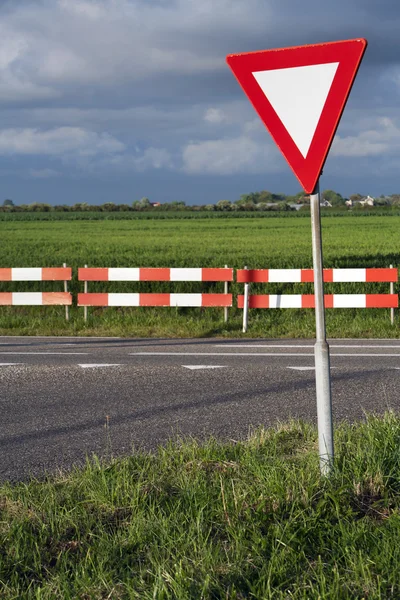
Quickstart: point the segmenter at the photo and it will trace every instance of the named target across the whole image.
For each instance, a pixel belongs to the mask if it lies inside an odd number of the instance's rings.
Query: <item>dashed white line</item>
[[[288,366],[285,368],[289,369],[301,371],[308,371],[310,370],[315,371],[315,367],[313,366]],[[334,367],[330,366],[330,369],[335,369],[338,367]]]
[[[214,365],[182,365],[182,367],[192,370],[209,369],[213,369],[226,368],[226,365],[222,366]]]
[[[82,368],[94,368],[109,367],[124,366],[121,364],[80,364],[77,366],[80,366]]]
[[[87,355],[90,353],[84,352],[21,352],[13,351],[15,352],[8,351],[6,352],[0,352],[0,355],[44,355],[48,356],[55,355]]]

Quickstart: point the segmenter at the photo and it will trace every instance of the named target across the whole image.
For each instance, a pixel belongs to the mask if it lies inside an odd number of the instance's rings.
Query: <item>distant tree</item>
[[[380,206],[386,206],[391,204],[390,199],[384,196],[380,196],[380,197],[375,199],[374,202],[375,205]]]
[[[216,205],[216,209],[220,211],[230,211],[231,209],[231,202],[228,200],[219,200]]]
[[[273,202],[273,195],[271,192],[264,190],[260,192],[258,196],[258,203],[268,203]]]
[[[279,201],[286,201],[287,199],[286,195],[279,193],[281,194],[272,194],[272,201],[274,202]]]
[[[234,203],[240,207],[243,207],[249,204],[255,204],[254,199],[254,194],[242,194],[238,200]]]
[[[279,207],[279,210],[284,211],[289,211],[296,210],[290,206],[287,202],[282,202]]]
[[[10,199],[5,199],[3,203],[3,207],[14,207],[14,204],[12,200]]]
[[[173,201],[169,204],[172,211],[173,210],[180,210],[186,208],[186,203],[183,201]]]
[[[52,206],[47,204],[41,203],[33,203],[29,205],[28,205],[27,209],[31,212],[49,212],[52,210]]]
[[[151,203],[149,199],[150,198],[144,197],[140,200],[139,204],[141,209],[146,209],[151,208]]]
[[[333,190],[324,190],[322,193],[322,199],[326,200],[332,204],[332,206],[337,206],[343,204],[344,204],[345,200],[344,199],[341,195]]]
[[[392,194],[390,197],[390,202],[392,205],[399,206],[400,204],[400,194]]]
[[[108,212],[113,212],[118,211],[118,205],[112,202],[107,202],[109,203],[104,203],[101,207],[103,211]]]

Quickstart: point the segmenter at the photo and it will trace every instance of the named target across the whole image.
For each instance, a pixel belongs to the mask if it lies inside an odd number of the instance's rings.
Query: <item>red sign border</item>
[[[367,46],[367,40],[363,38],[291,47],[228,55],[226,60],[233,73],[272,137],[291,167],[306,193],[313,193],[323,168],[359,67]],[[257,82],[252,72],[323,64],[337,62],[339,64],[306,158],[301,153]]]

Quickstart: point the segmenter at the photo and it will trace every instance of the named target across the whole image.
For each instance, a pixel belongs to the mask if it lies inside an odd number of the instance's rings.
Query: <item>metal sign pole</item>
[[[329,475],[333,464],[334,453],[333,442],[332,407],[331,394],[330,363],[329,346],[326,339],[324,295],[323,268],[322,243],[320,209],[320,203],[319,180],[314,191],[310,196],[311,217],[312,229],[312,243],[314,278],[315,311],[316,323],[315,364],[318,430],[320,469],[322,475]]]

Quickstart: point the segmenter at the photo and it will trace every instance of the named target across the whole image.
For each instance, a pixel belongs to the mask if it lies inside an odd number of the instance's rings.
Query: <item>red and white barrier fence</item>
[[[86,268],[78,268],[78,280],[85,282],[85,293],[78,293],[78,307],[95,307],[128,307],[154,307],[158,306],[171,307],[222,307],[226,308],[232,306],[232,294],[228,293],[227,283],[233,281],[233,269],[227,267],[223,268]],[[224,293],[88,293],[86,283],[90,281],[112,281],[180,282],[225,282]],[[85,321],[88,316],[85,311]]]
[[[87,320],[87,307],[222,307],[227,321],[227,308],[232,306],[232,294],[228,293],[228,284],[233,281],[233,268],[220,268],[87,268],[78,268],[78,280],[84,282],[84,293],[78,293],[77,305],[84,308],[84,316]],[[246,269],[237,270],[237,283],[244,283],[244,295],[239,295],[237,306],[243,310],[243,331],[247,331],[248,314],[249,308],[314,308],[314,294],[250,294],[250,283],[313,283],[313,269]],[[390,308],[392,324],[394,319],[394,308],[398,308],[398,295],[394,293],[393,283],[398,281],[398,271],[392,267],[388,268],[324,269],[324,282],[329,283],[390,282],[390,294],[325,294],[325,308]],[[72,277],[71,269],[64,264],[64,268],[0,268],[0,282],[64,281],[64,291],[48,292],[0,292],[0,306],[35,306],[64,305],[66,309],[66,319],[69,320],[69,307],[72,303],[72,297],[68,290],[68,283]],[[129,282],[224,282],[224,293],[150,293],[136,292],[128,293],[88,292],[88,282]]]
[[[314,281],[314,274],[313,269],[245,269],[241,270],[237,270],[237,283],[305,283]],[[325,282],[341,283],[346,282],[394,282],[398,281],[397,269],[389,268],[350,268],[324,269],[323,273]]]
[[[244,283],[244,295],[238,295],[238,308],[243,308],[243,332],[247,332],[249,308],[314,308],[314,294],[271,295],[261,294],[250,295],[250,283],[302,283],[313,282],[314,274],[312,269],[249,269],[237,270],[237,283]],[[324,269],[324,282],[336,283],[379,282],[390,282],[390,294],[328,294],[324,296],[326,308],[398,308],[398,295],[393,293],[393,282],[399,281],[397,269],[389,268],[363,268],[361,269]],[[393,324],[393,311],[390,317]]]
[[[85,268],[78,268],[78,279],[81,281],[142,281],[155,282],[159,281],[184,282],[233,282],[233,269],[225,268]]]
[[[54,281],[64,281],[64,292],[60,291],[54,292],[0,292],[0,305],[5,306],[40,306],[61,305],[66,307],[66,319],[69,320],[69,312],[68,308],[72,303],[72,297],[68,290],[68,282],[72,277],[72,269],[64,264],[64,268],[0,268],[0,281],[5,282],[13,282]]]

